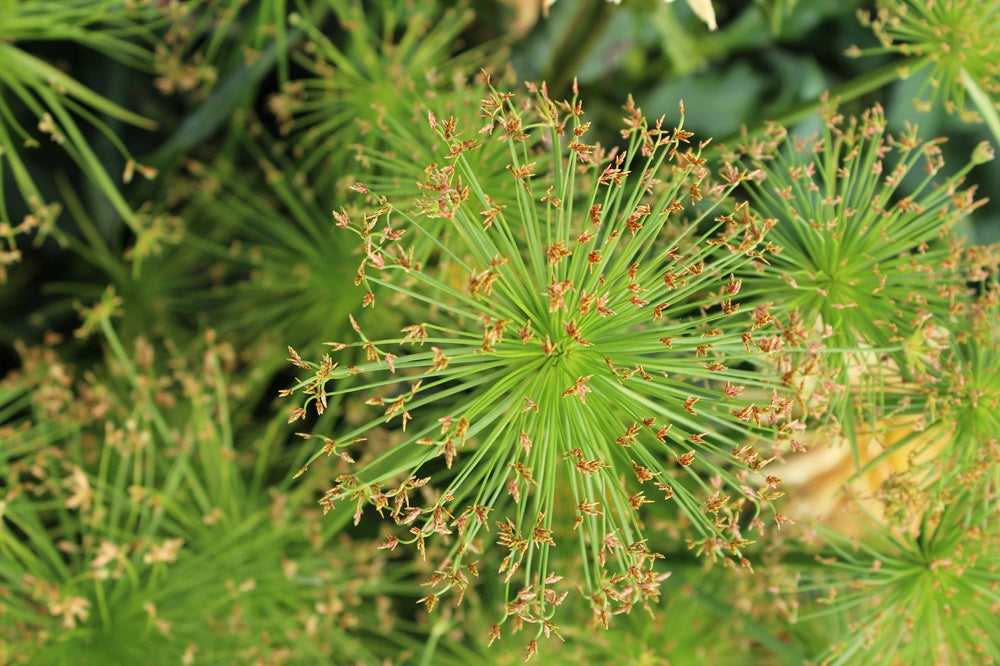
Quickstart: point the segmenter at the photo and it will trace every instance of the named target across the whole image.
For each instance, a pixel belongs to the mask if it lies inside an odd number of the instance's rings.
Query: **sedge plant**
[[[824,531],[823,540],[832,556],[819,559],[825,565],[806,573],[800,589],[805,603],[800,621],[808,626],[818,623],[825,625],[830,642],[819,657],[824,664],[902,664],[929,660],[941,664],[990,663],[1000,651],[1000,625],[996,611],[1000,596],[997,584],[1000,540],[996,518],[997,502],[994,488],[984,493],[959,486],[952,488],[943,505],[922,515],[914,535],[900,535],[873,523],[862,542]],[[1000,451],[995,440],[984,448],[990,466],[996,467]]]
[[[681,116],[670,130],[663,119],[649,124],[630,99],[622,132],[628,148],[607,152],[583,139],[588,129],[579,100],[553,101],[542,85],[523,100],[492,89],[482,103],[487,125],[466,129],[429,111],[427,124],[451,147],[448,163],[427,167],[420,197],[408,208],[357,183],[353,188],[370,202],[363,217],[334,213],[337,225],[360,237],[362,261],[356,276],[363,308],[389,302],[414,318],[396,337],[370,338],[352,316],[355,341],[329,343],[333,353],[363,349],[365,362],[340,364],[331,353],[312,363],[291,349],[291,360],[304,376],[283,394],[301,396],[291,421],[325,410],[330,400],[359,393],[375,413],[362,424],[329,438],[312,457],[364,450],[365,435],[384,422],[400,424],[401,442],[336,480],[321,500],[326,508],[350,504],[359,523],[366,511],[390,517],[397,526],[381,547],[392,550],[404,542],[441,554],[422,601],[432,609],[449,590],[459,601],[477,575],[500,575],[508,589],[503,617],[490,631],[490,643],[502,634],[501,624],[530,625],[527,655],[535,653],[539,636],[558,633],[555,612],[575,584],[587,594],[595,620],[606,627],[612,614],[655,602],[664,572],[645,540],[641,507],[661,496],[689,521],[688,546],[709,560],[730,558],[749,566],[742,549],[751,541],[744,530],[785,518],[768,508],[781,482],[763,471],[769,459],[792,442],[798,424],[788,419],[789,404],[753,366],[777,345],[767,307],[740,309],[735,271],[767,259],[766,222],[726,198],[748,175],[732,166],[724,170],[727,185],[703,191],[709,171]],[[509,187],[486,192],[467,158],[482,141],[505,144]],[[437,242],[438,257],[425,266],[415,262],[406,245],[417,236],[441,238],[443,228],[454,228],[455,243]],[[760,401],[741,396],[749,385]]]
[[[369,164],[372,158],[388,164],[397,184],[410,197],[413,183],[419,176],[419,165],[431,159],[427,149],[434,146],[434,136],[416,121],[427,98],[439,97],[444,104],[464,108],[474,116],[479,95],[465,83],[466,73],[486,65],[485,46],[461,50],[460,34],[470,26],[474,14],[464,1],[446,9],[432,3],[420,4],[397,0],[377,0],[377,11],[358,0],[323,0],[310,6],[303,2],[292,22],[307,38],[293,58],[309,75],[287,82],[267,102],[283,134],[289,135],[300,170],[309,176],[309,185],[318,191],[333,190],[342,195],[352,174],[384,172],[383,164]],[[386,135],[397,135],[393,147],[407,147],[399,153],[387,149]]]
[[[148,46],[160,12],[153,6],[132,6],[116,1],[71,0],[62,2],[4,0],[0,5],[0,85],[6,91],[0,111],[0,173],[4,189],[10,181],[14,192],[0,190],[0,281],[5,280],[7,267],[19,261],[22,256],[15,237],[33,235],[40,241],[54,231],[61,205],[50,199],[46,186],[39,183],[39,172],[30,155],[44,143],[54,143],[107,200],[126,223],[134,226],[133,207],[120,192],[119,177],[128,183],[136,172],[152,178],[156,170],[136,163],[120,138],[110,129],[107,118],[151,131],[157,124],[93,90],[72,75],[34,52],[30,46],[47,43],[77,44],[139,70],[148,69],[151,55]],[[96,149],[89,128],[103,136],[120,156],[124,172],[112,175]]]
[[[900,65],[915,64],[914,70],[930,68],[914,100],[918,108],[926,109],[939,100],[949,113],[958,112],[964,119],[985,123],[995,142],[1000,142],[1000,17],[1000,6],[989,0],[879,0],[873,12],[858,12],[862,23],[871,28],[878,40],[880,46],[866,49],[853,48],[848,52],[853,56],[893,53],[904,57]]]
[[[284,355],[272,353],[281,340],[294,345],[318,344],[331,328],[343,325],[349,304],[339,301],[326,302],[315,298],[328,284],[351,280],[350,250],[328,222],[332,193],[312,189],[301,172],[296,175],[298,162],[254,120],[246,120],[249,128],[238,153],[210,164],[188,160],[182,215],[191,220],[218,220],[216,225],[196,225],[189,233],[189,244],[200,249],[205,262],[213,258],[219,284],[203,293],[205,304],[215,313],[219,332],[243,350],[259,349],[254,368],[268,375],[284,363]]]
[[[995,4],[984,0],[878,0],[858,24],[840,0],[720,2],[556,3],[530,35],[509,33],[492,0],[469,0],[453,8],[406,0],[195,0],[191,2],[0,0],[0,85],[4,86],[0,271],[24,250],[22,233],[58,231],[0,291],[0,338],[38,337],[0,355],[14,370],[0,382],[0,663],[519,663],[540,651],[557,662],[792,664],[988,663],[997,660],[998,317],[995,248],[967,246],[954,229],[991,214],[964,179],[991,151],[977,148],[969,164],[911,127],[887,128],[901,106],[887,86],[911,73],[931,73],[920,97],[996,130]],[[648,109],[682,90],[690,112],[720,81],[726,90],[706,97],[728,128],[748,124],[739,151],[718,151],[689,133],[703,113],[647,121],[630,98],[621,130],[613,121],[628,91]],[[124,108],[152,113],[172,134],[146,159],[163,173],[157,184],[118,191],[112,170],[153,174],[128,159],[130,125],[151,126]],[[848,44],[878,38],[869,72],[839,66],[826,50],[787,48],[833,27]],[[549,79],[525,93],[475,89],[492,71]],[[764,122],[773,109],[786,125],[821,109],[820,134],[804,139]],[[267,393],[292,376],[296,441]],[[120,62],[102,88],[84,89],[89,58],[102,53]],[[96,302],[75,338],[65,317],[70,301]],[[718,10],[719,30],[711,35],[685,7]],[[869,94],[884,103],[854,117],[856,99]],[[589,102],[590,126],[577,97],[577,75]],[[293,366],[274,378],[286,343]],[[510,1],[538,17],[543,3]],[[513,72],[499,43],[514,45]]]
[[[85,314],[83,333],[99,335],[109,355],[103,370],[79,369],[55,352],[70,345],[53,333],[42,347],[19,346],[23,367],[0,383],[3,489],[0,499],[0,617],[0,660],[7,664],[232,663],[355,663],[359,658],[375,661],[408,648],[403,636],[394,636],[385,589],[403,590],[373,557],[357,557],[332,539],[339,528],[317,530],[302,514],[305,497],[285,484],[272,485],[266,470],[277,440],[241,451],[238,413],[230,381],[236,356],[231,348],[210,334],[186,353],[161,340],[138,338],[127,348],[110,320],[121,303],[111,292]],[[386,635],[378,640],[363,638],[369,633]]]
[[[893,383],[893,376],[912,383],[927,373],[920,350],[934,351],[934,332],[954,319],[953,310],[966,300],[965,291],[956,280],[937,281],[938,266],[946,265],[954,252],[952,230],[985,201],[976,197],[976,188],[963,185],[970,169],[993,158],[992,149],[985,143],[977,147],[966,165],[946,178],[938,140],[922,140],[914,125],[897,134],[888,132],[883,108],[876,106],[855,117],[846,117],[831,103],[820,113],[824,123],[821,134],[798,138],[776,124],[761,138],[749,138],[741,148],[744,163],[759,175],[746,189],[750,200],[763,215],[778,221],[770,237],[780,249],[760,273],[747,278],[747,294],[761,302],[772,302],[782,318],[783,334],[794,359],[783,369],[818,412],[828,407],[847,429],[881,409],[881,399],[867,401],[871,409],[853,414],[851,393],[892,396],[874,384]]]

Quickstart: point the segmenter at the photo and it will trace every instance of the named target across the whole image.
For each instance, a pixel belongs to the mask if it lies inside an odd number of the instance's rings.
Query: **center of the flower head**
[[[814,284],[818,293],[823,296],[830,298],[835,298],[841,295],[843,290],[849,283],[841,273],[835,269],[825,269],[817,272],[814,277]]]
[[[541,347],[546,357],[554,360],[567,361],[582,348],[593,346],[593,343],[583,337],[574,319],[568,322],[563,322],[561,326],[564,331],[560,332],[554,331],[550,334],[546,334],[541,343]]]

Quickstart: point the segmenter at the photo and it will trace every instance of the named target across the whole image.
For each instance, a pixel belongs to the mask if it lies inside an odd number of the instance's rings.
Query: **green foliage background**
[[[363,466],[402,440],[395,424],[370,430],[368,444],[317,459],[323,438],[365,422],[362,403],[342,393],[304,423],[288,426],[289,401],[277,395],[319,365],[289,364],[289,347],[318,360],[327,341],[352,339],[351,314],[382,339],[411,323],[412,305],[398,299],[365,311],[355,279],[359,243],[337,229],[338,215],[363,216],[353,185],[359,181],[403,207],[424,193],[425,166],[447,161],[448,146],[428,127],[428,110],[478,128],[487,71],[494,85],[525,97],[522,81],[545,81],[553,100],[580,94],[595,143],[618,147],[625,100],[672,124],[683,99],[684,129],[714,140],[704,150],[715,170],[727,159],[783,183],[779,147],[759,160],[746,145],[778,122],[799,137],[822,131],[827,92],[849,119],[880,103],[891,135],[918,131],[945,163],[931,186],[910,175],[882,201],[914,200],[928,211],[896,226],[900,247],[884,265],[918,255],[928,270],[879,297],[867,292],[845,316],[784,292],[783,273],[808,283],[811,241],[794,226],[778,227],[786,261],[746,276],[746,310],[772,300],[781,325],[842,322],[814,377],[803,371],[815,349],[791,344],[778,366],[796,376],[800,417],[819,442],[846,441],[848,478],[867,478],[882,461],[927,452],[933,462],[884,477],[871,491],[883,514],[862,503],[852,518],[769,529],[746,553],[748,570],[709,564],[685,543],[691,524],[677,511],[657,505],[644,518],[645,537],[668,556],[654,566],[665,577],[651,615],[638,608],[596,632],[584,594],[560,618],[560,636],[538,641],[539,657],[556,663],[711,664],[989,663],[999,658],[998,379],[997,243],[1000,239],[1000,161],[988,161],[981,142],[1000,142],[1000,11],[993,2],[902,0],[716,0],[719,31],[710,32],[684,2],[559,0],[543,15],[541,1],[427,3],[408,0],[64,0],[0,0],[0,572],[0,664],[383,664],[517,663],[530,656],[534,628],[486,643],[510,599],[488,554],[461,604],[425,602],[434,565],[413,548],[379,549],[393,532],[386,521],[353,521],[353,501],[322,515],[320,500],[355,456]],[[512,192],[503,149],[488,145],[467,158],[484,191]],[[778,204],[748,179],[734,196],[781,225],[796,225],[804,200]],[[446,286],[461,264],[427,243],[414,249]],[[845,261],[879,252],[876,216]],[[814,380],[848,387],[833,398],[804,387]],[[754,366],[763,387],[782,373],[766,365]],[[854,173],[851,186],[876,188],[868,173]],[[871,322],[895,317],[892,337]],[[360,345],[343,362],[363,364]],[[881,437],[877,453],[866,448],[872,432]],[[443,234],[441,244],[459,248],[461,239]]]

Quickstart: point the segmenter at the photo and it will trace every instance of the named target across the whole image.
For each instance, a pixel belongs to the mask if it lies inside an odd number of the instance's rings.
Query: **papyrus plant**
[[[448,105],[467,106],[473,116],[478,94],[465,84],[465,71],[484,66],[484,45],[462,50],[461,35],[472,23],[473,13],[463,1],[450,6],[394,0],[363,2],[359,0],[324,0],[302,4],[291,22],[307,36],[304,44],[293,56],[307,76],[286,82],[268,101],[269,108],[292,143],[291,155],[298,160],[313,189],[345,191],[344,179],[355,173],[380,174],[385,166],[409,197],[422,164],[432,159],[433,135],[417,122],[422,104],[433,97]],[[390,193],[392,185],[386,182],[384,193]]]
[[[299,395],[292,422],[345,397],[360,396],[372,409],[370,420],[328,438],[314,455],[364,456],[367,433],[388,421],[404,430],[400,443],[335,481],[321,501],[326,507],[353,504],[357,523],[368,513],[390,518],[397,526],[382,546],[391,550],[403,542],[440,555],[423,601],[432,608],[449,589],[460,598],[475,575],[501,575],[508,588],[504,618],[490,634],[499,638],[503,622],[533,624],[527,655],[538,649],[534,638],[557,631],[554,612],[575,584],[588,596],[598,622],[656,598],[664,571],[643,530],[643,504],[666,500],[688,522],[688,545],[708,559],[730,558],[749,566],[743,552],[752,531],[784,518],[767,506],[781,493],[764,467],[797,428],[786,420],[789,404],[753,366],[777,345],[767,308],[740,308],[738,272],[753,262],[767,262],[769,223],[727,197],[748,174],[726,165],[720,186],[707,189],[708,168],[681,115],[672,128],[663,118],[650,124],[629,99],[621,134],[628,148],[608,152],[585,141],[588,128],[579,100],[552,101],[542,85],[525,98],[493,89],[482,103],[485,127],[458,127],[456,120],[428,114],[428,126],[451,148],[446,164],[430,164],[415,203],[390,201],[359,182],[352,188],[369,202],[363,215],[334,214],[336,225],[360,238],[362,259],[357,274],[360,305],[378,309],[392,303],[413,319],[397,336],[369,337],[353,317],[354,339],[338,343],[317,363],[291,352],[291,362],[303,373],[287,394]],[[486,143],[502,143],[509,186],[485,191],[469,159]],[[436,256],[424,266],[414,262],[408,245],[428,238],[437,245]],[[337,355],[356,349],[365,353],[364,363],[339,362]]]
[[[958,111],[965,119],[985,122],[996,141],[1000,141],[1000,22],[1000,5],[990,0],[879,0],[873,12],[858,12],[863,24],[870,26],[880,44],[875,48],[850,50],[849,55],[866,55],[892,53],[904,56],[901,66],[911,66],[915,71],[929,66],[929,71],[914,101],[920,109],[940,100],[949,113]]]
[[[808,571],[800,590],[806,603],[800,622],[808,626],[822,624],[831,642],[820,658],[826,664],[898,664],[927,660],[938,664],[990,663],[999,650],[1000,624],[996,611],[1000,600],[1000,588],[997,583],[1000,541],[995,487],[982,494],[979,484],[974,491],[957,484],[949,489],[944,502],[922,515],[913,534],[901,535],[874,523],[859,541],[823,530],[823,541],[834,556],[820,559],[824,566]],[[1000,451],[995,440],[981,449],[990,466],[996,467]]]
[[[328,284],[351,279],[350,246],[330,228],[328,220],[332,192],[311,189],[304,174],[298,171],[299,162],[289,157],[282,144],[272,139],[256,119],[245,120],[249,129],[237,156],[253,161],[252,168],[231,159],[209,164],[187,161],[191,185],[183,214],[193,220],[218,220],[214,225],[195,225],[192,232],[210,256],[217,257],[217,268],[228,268],[219,285],[211,291],[208,301],[219,316],[219,331],[250,349],[263,335],[295,345],[318,343],[332,326],[345,325],[348,303],[319,301],[314,295]],[[283,355],[266,354],[270,361],[259,360],[259,365],[270,365],[270,372],[283,363]]]
[[[3,0],[0,4],[0,90],[4,91],[0,108],[0,176],[14,185],[10,190],[0,189],[0,279],[5,280],[6,267],[20,260],[16,236],[35,235],[41,240],[54,230],[61,205],[49,199],[44,185],[40,185],[31,165],[30,151],[50,141],[56,144],[107,199],[124,221],[139,232],[132,208],[119,191],[118,174],[111,173],[92,145],[91,129],[106,137],[124,165],[124,181],[129,181],[137,170],[150,178],[156,171],[135,163],[126,147],[100,116],[147,129],[155,129],[155,123],[90,89],[71,74],[36,54],[30,46],[45,43],[77,44],[141,70],[148,66],[150,54],[144,43],[151,40],[150,29],[159,14],[155,7],[105,0],[68,0],[56,3],[37,0]]]
[[[382,572],[374,548],[355,551],[364,561],[330,539],[345,521],[321,527],[302,516],[306,495],[285,480],[272,486],[268,471],[281,445],[259,431],[251,438],[241,433],[243,408],[234,398],[234,350],[207,331],[204,340],[179,349],[168,342],[140,336],[131,344],[122,340],[110,319],[122,302],[111,292],[86,313],[82,333],[96,334],[107,349],[106,365],[84,370],[62,357],[70,344],[56,334],[47,335],[44,346],[18,344],[22,368],[0,380],[0,634],[0,663],[60,665],[218,663],[336,663],[375,662],[406,649],[411,640],[395,630],[387,598],[373,599],[402,572]],[[375,641],[364,637],[373,631],[383,636]]]
[[[942,279],[941,268],[956,263],[955,226],[983,203],[973,187],[963,186],[966,175],[975,166],[992,158],[992,150],[984,142],[957,172],[945,178],[939,140],[923,140],[913,125],[896,134],[888,131],[883,109],[878,105],[855,117],[845,116],[831,103],[822,111],[823,127],[819,134],[800,138],[775,125],[761,138],[751,138],[742,148],[744,164],[759,175],[746,189],[755,208],[777,221],[770,238],[781,249],[759,273],[747,279],[746,293],[759,302],[773,302],[784,326],[784,337],[796,359],[785,375],[809,394],[807,401],[813,406],[833,406],[833,413],[850,429],[856,418],[869,419],[886,397],[897,396],[895,383],[927,380],[930,360],[938,355],[940,328],[955,321],[954,310],[968,299],[962,279]],[[874,397],[850,402],[850,391],[856,396],[867,391]],[[848,416],[857,404],[869,407]]]

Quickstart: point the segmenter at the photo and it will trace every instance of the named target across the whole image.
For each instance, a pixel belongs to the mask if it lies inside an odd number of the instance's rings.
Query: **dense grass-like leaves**
[[[42,239],[52,232],[61,208],[57,202],[48,202],[25,150],[39,147],[42,141],[52,141],[60,147],[112,205],[125,222],[134,226],[133,208],[120,193],[117,176],[111,176],[86,131],[88,125],[102,134],[122,157],[127,182],[136,170],[150,177],[156,172],[135,163],[125,146],[100,116],[147,129],[155,129],[155,123],[95,92],[64,71],[22,45],[49,42],[80,45],[140,70],[148,67],[150,54],[143,42],[148,42],[159,15],[155,7],[129,7],[117,0],[15,1],[0,2],[0,85],[4,90],[4,100],[0,108],[0,175],[4,186],[9,177],[19,197],[13,198],[0,188],[0,234],[6,247],[0,245],[0,282],[6,278],[6,268],[21,259],[15,237],[30,234]],[[21,217],[13,220],[12,211]]]
[[[380,565],[368,556],[362,561],[329,541],[336,530],[320,530],[300,516],[305,497],[283,486],[269,487],[265,470],[274,453],[265,443],[241,451],[236,438],[228,379],[234,358],[232,350],[210,336],[191,357],[141,337],[128,353],[110,323],[110,300],[90,311],[88,322],[108,346],[108,374],[78,371],[57,356],[58,336],[49,337],[46,349],[21,346],[22,369],[0,383],[0,458],[4,487],[0,502],[0,616],[0,662],[12,664],[65,664],[288,663],[292,662],[355,663],[360,658],[374,661],[406,644],[390,637],[379,642],[362,640],[363,633],[390,632],[391,618],[377,616],[374,605],[359,606],[393,585],[393,573],[374,575]]]

